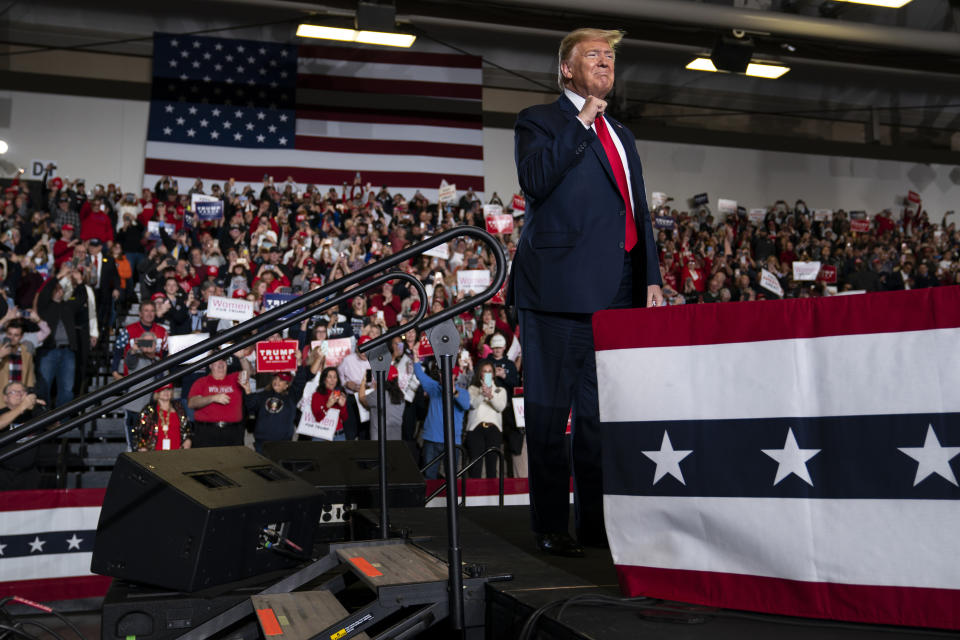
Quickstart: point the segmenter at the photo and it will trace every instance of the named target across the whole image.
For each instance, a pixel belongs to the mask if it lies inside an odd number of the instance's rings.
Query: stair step
[[[86,445],[86,454],[84,457],[85,464],[92,466],[113,466],[120,453],[126,452],[128,448],[126,442],[103,442],[99,443],[91,443]]]
[[[92,472],[70,473],[67,476],[67,484],[66,488],[106,488],[112,471],[90,471]]]
[[[314,637],[318,632],[335,624],[348,616],[348,612],[331,591],[322,590],[290,593],[252,596],[251,600],[265,638],[282,635],[283,640],[308,640]],[[351,637],[368,640],[367,633],[360,633]]]
[[[400,543],[375,546],[361,546],[341,548],[336,551],[342,562],[347,563],[360,579],[372,589],[394,585],[446,582],[448,578],[447,564],[410,543]]]

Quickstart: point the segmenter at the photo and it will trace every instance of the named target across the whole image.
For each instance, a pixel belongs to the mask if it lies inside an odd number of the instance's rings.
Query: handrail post
[[[376,388],[378,427],[380,521],[381,539],[385,540],[389,538],[388,500],[387,493],[388,486],[387,469],[386,437],[386,394],[385,385],[392,359],[388,342],[369,352],[368,357],[375,378]]]
[[[457,501],[457,463],[456,430],[459,426],[454,423],[455,412],[454,407],[453,358],[459,351],[460,337],[452,320],[448,320],[428,331],[428,336],[436,358],[440,366],[446,451],[448,549],[450,604],[451,625],[454,630],[461,632],[464,628],[464,610],[462,568],[459,529],[459,517]]]

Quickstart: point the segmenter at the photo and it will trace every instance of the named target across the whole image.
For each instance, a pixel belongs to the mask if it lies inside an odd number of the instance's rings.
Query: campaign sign
[[[654,224],[655,228],[660,229],[665,229],[670,230],[674,229],[676,222],[672,217],[668,216],[656,216],[654,220]]]
[[[700,193],[702,194],[697,194],[693,196],[692,201],[695,206],[705,205],[709,202],[708,193]]]
[[[513,221],[513,216],[506,214],[499,215],[489,215],[485,217],[486,229],[489,233],[496,234],[505,234],[512,233],[514,228]]]
[[[762,222],[765,218],[767,211],[765,208],[751,208],[747,213],[748,220],[752,222]]]
[[[783,296],[783,290],[777,278],[772,273],[765,269],[762,269],[761,274],[760,286],[769,291],[781,297]]]
[[[867,219],[866,211],[860,210],[856,210],[854,211],[850,211],[849,216],[850,220],[862,220]]]
[[[207,317],[242,321],[250,319],[254,316],[254,302],[243,299],[239,299],[216,296],[211,296],[208,301],[207,310]]]
[[[434,349],[430,343],[427,334],[423,333],[419,342],[419,357],[421,361],[426,359],[428,357],[435,355]]]
[[[822,265],[819,261],[795,261],[792,263],[793,273],[793,279],[796,281],[815,281]]]
[[[485,218],[490,216],[501,215],[503,214],[503,206],[496,204],[484,204],[483,207],[483,213]]]
[[[456,198],[456,184],[447,184],[446,180],[442,180],[439,188],[438,203],[443,204],[454,201]]]
[[[851,231],[858,232],[865,232],[869,231],[870,227],[870,220],[850,220],[850,227]]]
[[[910,190],[908,192],[907,201],[914,203],[921,203],[921,197],[917,192]]]
[[[442,259],[447,260],[450,258],[450,254],[448,244],[444,243],[428,250],[423,252],[423,255],[425,255]]]
[[[297,368],[296,357],[299,346],[297,340],[281,340],[279,341],[262,341],[256,343],[256,360],[258,373],[294,372]]]
[[[324,365],[335,367],[339,365],[347,355],[352,352],[352,338],[338,338],[320,341],[315,340],[311,342],[311,350],[319,346],[325,359]]]
[[[829,284],[835,284],[837,281],[837,268],[833,265],[822,265],[817,277],[817,281],[823,282]]]
[[[666,204],[669,199],[666,193],[662,192],[652,192],[651,197],[651,207],[655,208]]]
[[[514,194],[512,200],[512,208],[516,214],[525,212],[525,197],[521,194]]]
[[[147,222],[147,227],[150,239],[155,240],[160,240],[160,229],[161,225],[165,227],[168,235],[173,236],[176,232],[176,228],[174,224],[165,222],[161,223],[160,221],[151,220]]]
[[[814,212],[814,221],[827,221],[832,218],[833,212],[831,209],[815,209]]]
[[[513,397],[512,402],[516,425],[519,428],[525,428],[524,401],[524,397]]]
[[[737,212],[738,204],[736,200],[727,199],[720,198],[718,201],[718,211],[722,214],[736,214]]]
[[[210,337],[208,333],[190,333],[192,334],[172,335],[167,336],[167,342],[168,350],[171,355],[184,350],[187,348],[205,340]],[[187,363],[193,364],[207,355],[206,353],[202,353],[187,361]]]
[[[476,270],[462,270],[457,272],[457,282],[458,290],[464,294],[479,293],[486,289],[491,283],[491,276],[489,271],[485,269],[480,269]]]
[[[33,159],[30,163],[29,179],[36,180],[42,178],[46,167],[50,164],[56,164],[46,160]],[[51,178],[56,175],[56,170],[53,170],[50,175]]]
[[[745,207],[741,206],[738,205],[737,210],[736,212],[738,217],[745,217],[747,214],[747,210]]]
[[[506,280],[498,292],[494,296],[490,301],[491,305],[492,304],[506,305],[506,291],[508,287],[509,282],[510,281]]]
[[[264,295],[264,310],[269,310],[280,306],[299,296],[289,293],[268,293]],[[304,312],[305,308],[300,308],[281,318],[283,320]]]
[[[193,209],[197,216],[201,220],[220,220],[223,216],[223,201],[215,197],[213,201],[198,201],[193,204]]]

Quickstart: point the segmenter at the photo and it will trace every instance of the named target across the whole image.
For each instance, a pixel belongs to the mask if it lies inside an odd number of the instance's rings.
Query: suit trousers
[[[554,313],[520,308],[519,316],[524,372],[524,399],[532,529],[536,534],[568,532],[569,512],[569,485],[572,465],[574,488],[575,524],[578,535],[595,539],[604,533],[602,495],[601,439],[599,417],[596,364],[592,328],[592,314]],[[624,267],[619,290],[609,308],[630,308],[633,302],[633,270],[629,254],[624,254]],[[571,437],[568,441],[564,434],[572,407]]]

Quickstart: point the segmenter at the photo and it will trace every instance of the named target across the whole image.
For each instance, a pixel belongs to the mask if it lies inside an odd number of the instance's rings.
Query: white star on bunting
[[[79,550],[80,548],[80,543],[84,540],[77,537],[75,532],[72,537],[66,540],[68,546],[68,550],[74,549]]]
[[[794,474],[808,484],[814,486],[805,463],[821,451],[818,449],[799,449],[797,442],[790,427],[783,450],[765,449],[762,452],[779,463],[775,479],[772,484],[776,485],[788,476]]]
[[[43,546],[47,541],[40,540],[38,535],[34,540],[29,543],[31,548],[30,551],[31,553],[36,552],[43,552]]]
[[[670,475],[684,485],[685,483],[679,464],[682,460],[692,453],[692,450],[674,450],[667,431],[665,431],[662,440],[660,451],[641,451],[645,456],[655,462],[656,468],[653,483],[654,485],[666,475]]]
[[[950,465],[950,460],[960,454],[960,447],[946,447],[942,446],[931,424],[929,424],[924,443],[922,447],[901,447],[897,449],[918,462],[917,470],[913,486],[915,486],[933,473],[940,476],[955,486],[959,486],[954,472]]]

